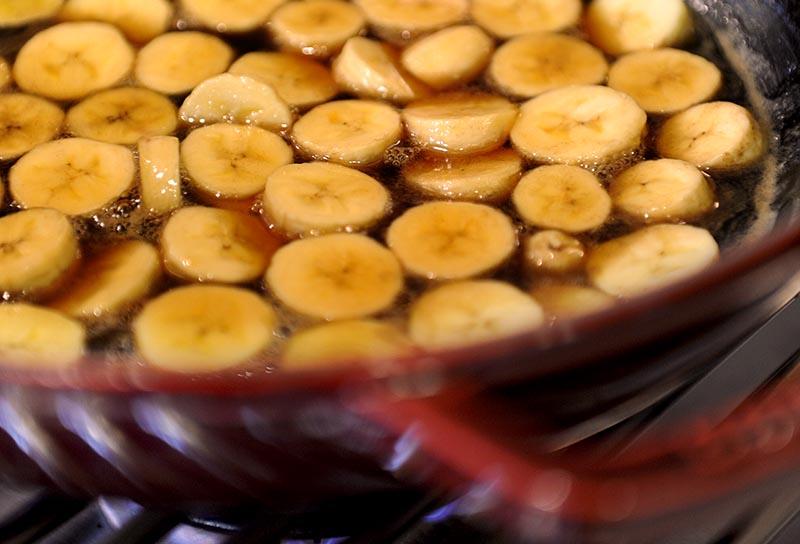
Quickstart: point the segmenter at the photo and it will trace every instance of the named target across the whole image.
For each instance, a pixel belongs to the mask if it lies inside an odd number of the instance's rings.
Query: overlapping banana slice
[[[511,132],[511,139],[516,148],[529,158],[538,162],[591,165],[609,163],[636,152],[642,146],[648,116],[629,96],[609,88],[600,86],[572,86],[551,91],[529,101],[523,106],[519,117]]]
[[[610,307],[615,303],[615,299],[611,296],[594,288],[576,285],[566,284],[542,285],[532,290],[531,295],[542,307],[546,315],[559,319],[566,319],[578,317],[604,310]]]
[[[410,308],[409,333],[412,340],[420,346],[429,349],[453,348],[495,339],[536,328],[544,323],[544,313],[535,300],[512,285],[503,282],[486,280],[451,283],[434,289],[421,296]]]
[[[84,355],[86,348],[86,330],[82,324],[55,311],[23,303],[7,304],[0,304],[0,360],[3,366],[20,369],[53,370],[65,369],[78,362]]]
[[[512,256],[518,245],[517,233],[512,222],[505,214],[489,206],[465,202],[431,202],[412,208],[392,223],[387,233],[387,243],[408,271],[414,275],[433,280],[445,280],[466,279],[486,274],[498,268]]]
[[[402,135],[401,117],[393,108],[380,102],[361,100],[341,100],[327,103],[314,108],[295,123],[292,135],[295,144],[303,154],[312,159],[329,161],[356,167],[368,166],[381,162],[387,149],[400,142]]]
[[[68,0],[58,15],[61,19],[69,21],[98,21],[110,23],[118,27],[132,42],[145,43],[168,30],[174,16],[174,7],[169,0],[115,0],[111,2],[104,0]]]
[[[597,49],[580,39],[566,35],[551,33],[540,33],[515,38],[499,48],[493,58],[488,71],[488,77],[494,87],[506,95],[521,98],[530,98],[550,90],[572,85],[588,85],[604,83],[608,70],[608,64],[603,54]]]
[[[526,239],[523,245],[525,263],[532,272],[550,275],[559,275],[580,272],[584,265],[587,249],[581,241],[574,237],[557,230],[544,230],[532,235]]]
[[[746,167],[757,161],[765,153],[767,145],[760,126],[748,110],[736,104],[728,102],[714,102],[695,106],[669,119],[663,126],[657,137],[657,150],[662,156],[686,161],[703,169],[714,170],[726,170]]]
[[[401,43],[425,33],[431,32],[460,22],[466,19],[468,15],[468,0],[355,0],[355,4],[362,9],[373,29],[380,37],[387,40]]]
[[[285,4],[276,10],[270,18],[269,30],[273,39],[282,49],[320,58],[327,58],[338,53],[347,40],[362,33],[366,23],[363,13],[355,6],[343,0],[302,0]]]
[[[203,81],[226,71],[233,59],[234,53],[230,46],[217,37],[205,33],[184,31],[166,33],[154,39],[139,51],[134,71],[136,79],[141,85],[161,93],[172,95],[179,95],[188,93]]]
[[[562,30],[576,25],[581,17],[582,9],[582,4],[580,0],[472,0],[471,15],[475,22],[497,37],[504,39],[530,33]]]
[[[0,28],[22,26],[38,20],[44,19],[55,16],[58,11],[61,7],[63,0],[4,0],[0,5]]]
[[[40,144],[50,141],[57,136],[61,129],[64,119],[64,113],[58,106],[44,99],[30,95],[18,93],[0,94],[0,160],[4,161],[17,158]]]
[[[384,247],[366,236],[355,234],[332,234],[293,242],[278,251],[274,256],[266,275],[266,282],[273,294],[290,309],[310,317],[329,321],[355,319],[370,316],[389,309],[403,289],[404,283],[401,267],[394,255]]]
[[[53,26],[34,35],[22,48],[18,54],[13,69],[13,76],[20,88],[28,92],[57,100],[75,100],[102,89],[110,87],[125,79],[131,70],[134,59],[134,50],[119,31],[110,24],[93,22],[63,23]]]
[[[342,231],[351,232],[366,230],[384,218],[391,209],[391,198],[389,192],[374,178],[357,170],[335,164],[322,162],[286,165],[275,171],[267,181],[263,197],[263,209],[267,220],[282,232],[290,236],[316,235]]]
[[[716,261],[719,255],[719,247],[711,234],[704,229],[683,225],[657,225],[642,229],[629,235],[602,244],[592,251],[587,262],[586,270],[589,278],[594,285],[609,294],[624,297],[639,295],[687,278],[703,270]]]
[[[130,189],[134,181],[135,167],[133,153],[127,147],[80,138],[68,138],[39,145],[17,161],[10,171],[9,178],[10,192],[22,208],[50,207],[72,216],[86,215],[104,208]]]
[[[278,322],[276,314],[272,307],[258,295],[245,289],[224,286],[203,285],[183,287],[171,290],[148,303],[134,321],[133,330],[137,349],[146,361],[156,368],[177,373],[213,373],[240,366],[253,360],[273,342],[275,329]]]
[[[219,32],[247,32],[258,28],[265,24],[271,13],[287,0],[180,0],[180,4],[185,14],[193,21],[209,29]]]
[[[0,57],[0,90],[2,90],[9,86],[12,80],[11,75],[11,69],[7,61],[2,57]]]
[[[156,136],[142,139],[138,143],[140,182],[140,195],[142,206],[149,212],[156,215],[162,215],[179,208],[183,200],[181,186],[180,161],[180,142],[176,137],[166,136]]]

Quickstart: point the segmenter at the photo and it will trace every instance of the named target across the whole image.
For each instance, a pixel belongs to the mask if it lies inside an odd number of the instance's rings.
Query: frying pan
[[[345,365],[332,369],[295,373],[252,371],[197,377],[163,374],[130,361],[100,359],[66,372],[48,373],[0,369],[0,473],[7,481],[56,487],[70,493],[122,495],[144,501],[184,504],[255,499],[282,510],[300,508],[348,495],[390,491],[404,485],[424,482],[425,473],[402,474],[397,471],[406,452],[426,449],[424,441],[411,444],[398,439],[404,430],[382,424],[398,398],[423,398],[445,391],[466,391],[540,381],[568,381],[589,375],[652,372],[645,353],[678,343],[688,332],[707,330],[737,314],[741,331],[758,324],[773,296],[797,276],[800,264],[800,12],[793,0],[689,0],[703,32],[722,31],[721,47],[731,47],[751,72],[753,88],[764,97],[763,113],[772,125],[777,185],[770,206],[776,218],[768,232],[731,248],[717,265],[694,278],[595,315],[483,345],[370,365]],[[702,361],[680,361],[680,365],[706,364],[714,354],[711,349]],[[721,335],[718,346],[734,340]],[[413,417],[404,424],[413,428]]]

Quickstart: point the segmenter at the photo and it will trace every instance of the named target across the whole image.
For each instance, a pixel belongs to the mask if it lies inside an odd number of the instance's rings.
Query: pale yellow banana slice
[[[289,106],[301,109],[306,109],[330,100],[338,94],[339,90],[328,68],[316,61],[295,54],[272,52],[252,52],[244,55],[231,65],[229,73],[248,76],[270,85]]]
[[[766,150],[767,145],[760,126],[748,110],[736,104],[728,102],[714,102],[695,106],[669,119],[662,127],[657,138],[657,151],[664,157],[683,160],[704,169],[713,170],[736,169],[751,165],[762,157]]]
[[[169,0],[115,0],[111,2],[107,0],[68,0],[58,15],[61,19],[69,21],[98,21],[110,23],[118,27],[132,42],[145,43],[168,30],[174,16],[174,7]]]
[[[219,32],[248,32],[264,25],[272,12],[287,0],[180,0],[180,4],[187,16],[192,20],[209,29]]]
[[[227,124],[216,124],[192,131],[181,145],[181,160],[189,176],[192,187],[211,198],[234,199],[245,199],[261,193],[270,174],[276,169],[293,161],[292,149],[278,136],[266,130],[257,127]]]
[[[11,69],[8,63],[4,58],[0,57],[0,90],[2,90],[9,86],[12,80],[11,75]]]
[[[556,229],[571,233],[581,233],[597,229],[605,224],[612,212],[612,200],[596,176],[588,171],[576,166],[562,165],[552,165],[537,168],[525,175],[515,189],[512,198],[516,211],[527,224],[547,229]]]
[[[460,22],[466,19],[468,15],[468,0],[355,0],[355,4],[363,10],[369,23],[373,26],[373,30],[383,38],[391,41],[400,42],[407,41],[419,35],[437,30]]]
[[[129,145],[135,144],[139,139],[150,136],[167,135],[173,133],[177,126],[177,111],[173,103],[162,95],[147,89],[132,87],[122,87],[101,92],[83,100],[68,111],[66,121],[68,131],[77,136],[109,143]]]
[[[434,202],[424,204],[410,209],[392,223],[387,233],[387,243],[406,269],[414,275],[433,280],[445,280],[466,279],[486,274],[498,268],[512,256],[518,245],[517,233],[510,219],[500,211],[485,205],[463,202]]]
[[[594,288],[567,284],[562,285],[542,285],[532,290],[531,295],[542,307],[546,315],[559,319],[566,319],[579,317],[604,310],[614,305],[615,299],[611,296]]]
[[[472,0],[471,15],[475,22],[496,36],[505,39],[525,34],[538,32],[562,30],[576,25],[581,17],[582,9],[582,4],[580,0]]]
[[[544,323],[544,313],[535,300],[512,285],[503,282],[486,280],[451,283],[434,289],[421,296],[410,308],[409,333],[412,340],[423,348],[434,349],[454,348],[492,340],[534,329]]]
[[[0,291],[18,294],[30,294],[34,296],[52,291],[71,270],[79,258],[79,248],[77,238],[71,223],[66,216],[55,210],[42,208],[18,212],[0,219]]]
[[[81,138],[69,138],[46,143],[38,146],[18,160],[9,173],[10,191],[17,202],[24,208],[50,207],[72,216],[86,215],[104,208],[130,189],[134,181],[135,167],[133,153],[128,148]]]
[[[365,236],[356,234],[331,234],[325,236],[292,242],[278,251],[274,256],[266,275],[266,282],[273,294],[289,308],[303,315],[330,321],[353,319],[370,316],[389,309],[405,286],[400,265],[392,253],[380,244]]]
[[[520,178],[522,171],[522,158],[512,149],[500,149],[483,155],[446,157],[434,156],[422,156],[406,164],[401,172],[406,185],[424,196],[441,199],[495,203],[501,203],[508,199]]]
[[[161,267],[158,252],[151,244],[140,241],[128,241],[105,249],[89,258],[81,267],[77,274],[77,279],[63,292],[49,302],[49,306],[75,318],[92,322],[111,316],[121,315],[150,293],[161,277]]]
[[[641,148],[646,129],[647,115],[631,97],[603,86],[572,86],[551,91],[529,101],[522,107],[520,115],[511,132],[511,139],[516,148],[528,158],[538,162],[549,163],[578,164],[590,166],[612,162],[628,155],[634,154]]]
[[[625,171],[613,180],[609,187],[609,192],[616,208],[625,216],[637,222],[651,223],[691,221],[713,210],[716,204],[715,194],[706,176],[691,164],[681,161],[669,159],[642,162]]]
[[[181,188],[180,159],[180,143],[177,138],[169,136],[156,136],[142,139],[138,143],[140,182],[140,194],[142,205],[149,213],[156,215],[163,215],[181,207],[183,198]]]
[[[608,64],[603,54],[594,47],[580,39],[566,35],[551,33],[539,33],[516,38],[506,43],[498,49],[493,58],[488,71],[488,77],[492,85],[504,94],[520,98],[530,98],[551,90],[572,85],[587,85],[604,83],[608,70]]]
[[[545,230],[532,235],[524,241],[524,257],[525,263],[532,272],[550,275],[559,275],[580,272],[584,264],[587,251],[583,243],[576,238],[556,230]]]
[[[518,115],[518,110],[516,106],[502,97],[485,94],[457,93],[446,93],[412,103],[403,110],[403,119],[412,143],[430,151],[457,155],[487,152],[502,146],[506,141]]]
[[[334,162],[350,166],[361,167],[369,166],[382,161],[385,153],[390,147],[400,142],[402,135],[401,117],[393,108],[380,102],[361,100],[341,100],[327,103],[316,107],[303,116],[294,126],[292,137],[299,150],[309,158]]]
[[[180,110],[180,116],[183,121],[192,125],[201,125],[223,122],[257,126],[277,132],[290,128],[293,120],[291,110],[271,86],[251,77],[226,73],[211,78],[198,85],[185,100]]]
[[[83,325],[55,311],[26,304],[0,304],[0,365],[19,369],[58,370],[72,366],[82,358],[86,349],[86,331]]]
[[[183,287],[172,290],[148,303],[134,321],[133,330],[137,349],[144,359],[153,366],[171,372],[190,374],[213,373],[244,365],[258,357],[273,341],[278,319],[272,307],[255,293],[244,289],[224,286],[203,285]]]
[[[44,99],[29,95],[18,93],[0,94],[0,160],[7,160],[16,158],[31,150],[38,145],[49,141],[56,137],[61,130],[65,116],[62,110],[56,105]]]
[[[233,59],[233,49],[218,37],[199,32],[184,32],[169,32],[154,39],[139,51],[134,71],[136,80],[142,85],[151,89],[165,94],[176,95],[188,93],[203,81],[226,71]]]
[[[609,54],[618,55],[635,51],[683,44],[693,33],[692,15],[683,0],[592,0],[587,12],[586,25],[592,41]]]
[[[632,234],[602,244],[592,251],[587,262],[586,270],[589,278],[594,285],[609,294],[624,297],[639,295],[689,277],[703,270],[716,261],[719,255],[719,247],[710,233],[704,229],[683,225],[657,225],[642,229]]]
[[[79,99],[93,92],[113,86],[127,77],[131,70],[134,59],[134,51],[123,35],[111,24],[93,22],[64,23],[51,27],[36,34],[22,47],[14,63],[13,74],[16,83],[25,91],[58,100],[70,100]]]
[[[277,9],[270,18],[269,30],[273,39],[282,49],[320,58],[327,58],[338,53],[349,38],[360,35],[366,24],[364,14],[351,3],[340,0],[303,0],[288,3]]]
[[[63,0],[3,0],[0,4],[0,28],[22,26],[38,20],[49,18],[55,16],[61,7]]]
[[[316,235],[342,231],[353,232],[368,229],[385,217],[392,207],[390,193],[374,178],[357,170],[335,164],[319,162],[283,166],[275,171],[267,181],[263,197],[263,208],[266,219],[280,231],[290,236]]]

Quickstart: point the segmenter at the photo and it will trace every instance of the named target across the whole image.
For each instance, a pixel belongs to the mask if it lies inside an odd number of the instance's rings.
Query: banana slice
[[[412,340],[423,348],[432,349],[453,348],[483,342],[534,329],[544,323],[544,314],[540,306],[529,296],[510,284],[488,280],[456,282],[439,287],[422,295],[410,308],[409,333]]]
[[[29,95],[18,93],[0,95],[0,160],[4,161],[17,158],[40,144],[50,141],[57,136],[61,129],[64,119],[64,113],[58,106],[44,99]]]
[[[211,78],[198,85],[185,100],[180,110],[180,118],[190,125],[199,125],[223,122],[257,126],[278,132],[290,128],[293,120],[291,110],[270,85],[247,76],[229,74],[225,73]]]
[[[113,86],[127,77],[131,70],[134,59],[134,50],[119,31],[107,23],[85,22],[81,23],[62,23],[37,33],[20,50],[13,68],[13,76],[19,87],[28,92],[57,100],[75,100],[99,90]]]
[[[181,207],[182,201],[180,166],[180,143],[177,138],[168,136],[156,136],[143,139],[138,142],[140,181],[140,194],[142,206],[151,213],[157,215],[163,215]]]
[[[291,149],[279,136],[258,127],[227,124],[216,124],[192,131],[181,145],[181,158],[193,188],[209,199],[233,199],[240,200],[255,196],[263,191],[267,179],[275,169],[293,162],[293,154]]]
[[[84,263],[80,270],[76,281],[70,285],[68,290],[50,302],[49,306],[77,319],[93,322],[110,316],[122,314],[150,293],[161,277],[161,269],[158,252],[153,246],[141,241],[127,241],[104,250]]]
[[[133,153],[125,147],[79,138],[69,138],[46,143],[38,146],[18,160],[11,170],[9,177],[11,194],[23,208],[50,207],[72,216],[86,215],[102,209],[126,192],[133,184],[135,169]]]
[[[365,236],[356,234],[332,234],[293,242],[278,251],[273,258],[266,275],[267,284],[276,297],[292,310],[304,315],[329,321],[361,318],[376,314],[390,308],[404,287],[403,275],[399,263],[392,253],[380,244]]]
[[[579,167],[564,165],[541,166],[524,176],[515,189],[512,198],[516,211],[527,224],[547,229],[556,229],[571,233],[581,233],[597,229],[606,223],[612,211],[612,200],[596,176],[590,172]]]
[[[8,63],[4,58],[0,57],[0,90],[2,90],[9,86],[11,82],[11,69]]]
[[[333,63],[333,76],[341,88],[350,93],[363,98],[383,99],[402,104],[430,95],[430,91],[426,85],[404,70],[400,62],[398,53],[388,45],[362,37],[354,37],[347,41],[340,54]]]
[[[292,135],[295,144],[308,158],[329,161],[356,167],[366,167],[382,161],[385,153],[390,147],[400,142],[402,135],[401,117],[393,108],[380,102],[360,100],[341,100],[327,103],[316,107],[307,113],[295,124]]]
[[[338,53],[347,40],[362,33],[366,24],[365,17],[359,9],[348,2],[340,0],[302,0],[288,3],[277,9],[270,18],[269,30],[274,41],[283,49],[321,58],[327,58]]]
[[[173,103],[161,94],[146,89],[131,87],[122,87],[97,93],[74,106],[68,111],[66,119],[67,129],[76,136],[87,138],[109,143],[128,145],[135,144],[139,139],[150,136],[167,135],[174,132],[177,126],[177,112]]]
[[[154,39],[139,51],[134,71],[136,80],[142,85],[158,92],[171,95],[179,95],[188,93],[202,82],[214,76],[225,72],[233,59],[234,53],[230,46],[217,37],[205,33],[184,31],[167,33]]]
[[[704,169],[713,170],[724,170],[741,168],[751,165],[762,157],[766,150],[766,142],[760,127],[749,111],[739,105],[727,102],[713,102],[695,106],[669,119],[663,126],[657,137],[657,151],[664,157],[683,160]]]
[[[494,87],[504,94],[519,98],[529,98],[537,96],[547,91],[572,85],[587,85],[604,83],[608,70],[608,64],[603,54],[597,49],[580,39],[562,34],[540,33],[516,38],[502,45],[494,56],[488,71],[488,77]]]
[[[0,304],[0,360],[3,366],[21,369],[53,370],[64,369],[77,363],[84,355],[86,348],[86,332],[83,325],[55,311],[26,304]]]
[[[254,30],[264,25],[272,12],[287,0],[179,0],[184,12],[189,18],[207,28],[219,32],[234,32],[239,33]]]
[[[52,291],[70,271],[76,263],[79,256],[79,246],[74,230],[67,217],[55,210],[42,208],[19,212],[0,218],[0,291],[11,293],[36,295]]]
[[[267,181],[263,197],[264,214],[270,223],[289,236],[317,235],[343,231],[353,232],[370,228],[386,216],[391,208],[391,198],[389,192],[374,178],[357,170],[334,164],[321,162],[286,165],[275,171]]]
[[[228,71],[233,74],[249,76],[271,86],[282,100],[292,107],[302,109],[307,109],[321,103],[329,101],[340,92],[329,70],[323,65],[313,60],[293,54],[270,52],[253,52],[244,55],[234,62]]]
[[[546,315],[559,319],[566,319],[578,317],[604,310],[614,305],[615,299],[609,295],[593,288],[575,285],[544,285],[536,288],[530,293],[533,297],[542,307]]]
[[[583,243],[572,236],[556,230],[545,230],[537,233],[527,238],[524,243],[524,259],[526,264],[533,272],[551,275],[558,275],[576,273],[582,270],[587,252]]]
[[[4,0],[0,5],[0,28],[10,27],[23,26],[35,21],[48,18],[55,16],[61,7],[63,0]]]
[[[650,223],[691,221],[714,209],[716,202],[714,191],[705,175],[691,164],[679,160],[663,159],[642,162],[620,174],[609,186],[609,191],[616,208],[626,216],[638,222]]]
[[[271,306],[255,293],[243,289],[224,286],[203,285],[182,287],[172,290],[148,303],[134,321],[133,330],[137,349],[144,359],[153,366],[170,372],[183,373],[213,373],[240,366],[254,359],[273,342],[277,319],[276,313]]]
[[[692,17],[683,0],[650,0],[646,2],[639,0],[592,0],[587,12],[586,25],[592,41],[609,54],[618,55],[641,50],[679,45],[687,41],[693,33]]]
[[[500,149],[483,155],[447,157],[423,156],[406,164],[402,171],[403,180],[407,186],[427,197],[451,200],[501,203],[508,199],[520,178],[522,171],[522,159],[515,151],[508,149]]]
[[[511,132],[511,141],[523,155],[537,162],[548,163],[579,164],[588,166],[612,162],[638,151],[642,145],[646,129],[647,115],[631,97],[603,86],[572,86],[551,91],[529,101],[521,108],[521,113]]]
[[[145,43],[168,30],[174,16],[174,8],[170,0],[115,0],[111,3],[107,0],[68,0],[58,15],[62,20],[71,21],[97,21],[110,23],[116,26],[133,42]]]
[[[581,17],[582,9],[581,0],[472,0],[471,15],[475,22],[497,37],[504,39],[512,38],[523,34],[562,30],[576,25]]]
[[[403,112],[403,119],[412,143],[426,150],[450,154],[471,154],[490,151],[503,145],[506,141],[518,115],[518,110],[516,106],[502,97],[484,94],[458,93],[446,93],[410,104]]]
[[[719,255],[719,247],[710,233],[704,229],[683,225],[657,225],[642,229],[632,234],[604,243],[593,250],[588,258],[586,270],[589,278],[594,285],[609,294],[624,297],[639,295],[689,277],[714,263]]]
[[[384,39],[396,42],[404,42],[422,34],[434,31],[460,22],[466,19],[468,15],[468,0],[355,0],[355,4],[362,9],[368,21],[372,25],[375,32]]]
[[[387,243],[407,270],[415,275],[432,280],[450,280],[470,278],[486,274],[498,268],[512,256],[518,245],[517,233],[510,219],[500,211],[485,205],[462,202],[434,202],[421,205],[409,210],[392,223],[387,233]]]

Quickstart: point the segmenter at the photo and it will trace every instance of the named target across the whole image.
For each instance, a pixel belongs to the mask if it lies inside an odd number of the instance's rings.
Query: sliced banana
[[[583,243],[575,237],[556,230],[545,230],[532,235],[524,241],[524,257],[525,263],[532,272],[550,275],[559,275],[580,272],[584,264],[587,251]]]
[[[264,25],[272,12],[287,0],[179,0],[184,12],[190,19],[209,29],[219,32],[248,32]]]
[[[328,68],[316,61],[295,54],[272,52],[252,52],[244,55],[232,64],[229,70],[232,74],[249,76],[271,86],[289,106],[301,109],[306,109],[330,100],[338,94],[339,90]]]
[[[8,63],[4,58],[0,57],[0,90],[2,90],[9,86],[11,82],[11,69]]]
[[[233,199],[240,200],[255,196],[263,191],[267,179],[274,170],[293,161],[292,149],[278,136],[266,130],[257,127],[227,124],[216,124],[192,131],[181,145],[181,159],[194,189],[210,198]]]
[[[270,18],[268,27],[273,39],[282,49],[320,58],[327,58],[338,53],[347,40],[362,33],[366,23],[363,13],[351,3],[340,0],[303,0],[288,3],[277,9]]]
[[[39,145],[16,162],[10,171],[9,178],[10,191],[17,202],[24,208],[50,207],[72,216],[86,215],[102,209],[126,192],[133,184],[135,169],[133,153],[128,148],[81,138],[68,138]]]
[[[180,159],[180,143],[177,138],[169,136],[156,136],[142,139],[138,143],[140,182],[140,194],[142,205],[148,212],[157,215],[163,215],[181,207],[183,198],[181,188]]]
[[[406,164],[403,168],[403,180],[408,187],[427,197],[451,200],[460,200],[478,202],[501,203],[508,199],[522,174],[522,157],[512,149],[499,149],[483,155],[473,155],[458,157],[422,156]]]
[[[612,200],[596,176],[588,171],[576,166],[562,165],[552,165],[537,168],[525,175],[515,189],[512,198],[516,211],[527,224],[547,229],[556,229],[571,233],[581,233],[597,229],[606,223],[612,211]]]
[[[382,161],[385,153],[390,147],[400,142],[402,135],[401,117],[393,108],[380,102],[360,100],[341,100],[327,103],[316,107],[303,116],[294,126],[292,137],[299,150],[309,158],[329,161],[356,167],[369,166]]]
[[[76,281],[71,284],[67,290],[49,302],[49,306],[75,318],[92,322],[109,316],[120,315],[149,294],[161,277],[161,269],[158,252],[152,245],[141,241],[128,241],[105,249],[84,263],[78,273]]]
[[[365,14],[368,21],[382,38],[392,41],[399,42],[407,41],[419,35],[437,30],[460,22],[466,19],[468,15],[468,0],[355,0],[355,4],[361,8]]]
[[[683,0],[650,0],[646,2],[639,0],[592,0],[587,11],[586,25],[592,41],[609,54],[618,55],[641,50],[680,45],[689,39],[693,32],[692,16]]]
[[[457,93],[440,94],[431,98],[412,103],[403,110],[403,119],[411,141],[421,148],[436,152],[459,155],[491,151],[503,145],[506,141],[518,115],[518,110],[516,106],[502,97],[485,94]]]
[[[412,340],[423,348],[432,349],[454,348],[492,340],[534,329],[544,323],[544,314],[540,306],[529,296],[510,284],[487,280],[456,282],[439,287],[422,295],[410,308],[409,333]]]
[[[86,348],[86,330],[80,323],[55,311],[27,304],[18,303],[14,304],[0,304],[0,359],[2,366],[20,369],[55,370],[68,368],[78,362],[84,355]]]
[[[0,4],[0,28],[22,26],[38,20],[49,18],[55,16],[61,7],[63,0],[4,0]]]
[[[463,202],[434,202],[424,204],[410,209],[392,223],[387,233],[387,243],[406,269],[414,275],[433,280],[450,280],[470,278],[486,274],[498,268],[512,256],[518,245],[517,233],[510,219],[500,211],[485,205]]]
[[[75,100],[99,90],[113,86],[127,77],[133,65],[134,51],[123,35],[111,24],[93,22],[62,23],[37,33],[24,45],[18,54],[13,69],[13,76],[19,87],[28,92],[57,100]]]
[[[714,102],[695,106],[669,119],[662,127],[657,137],[657,151],[664,157],[682,160],[707,170],[723,170],[741,168],[752,164],[762,157],[766,150],[766,142],[760,127],[750,112],[739,105],[728,102]]]
[[[616,177],[609,186],[609,191],[616,208],[626,216],[638,222],[650,223],[690,221],[699,217],[712,210],[716,204],[714,191],[705,175],[691,164],[681,161],[669,159],[641,162]]]
[[[471,15],[475,22],[499,38],[506,39],[530,33],[561,30],[577,25],[582,13],[582,5],[581,0],[472,0]]]
[[[608,163],[634,153],[641,148],[646,129],[647,115],[631,97],[603,86],[572,86],[551,91],[529,101],[522,107],[520,115],[511,132],[511,139],[516,148],[527,157],[537,162],[590,165]]]
[[[719,247],[710,233],[704,229],[683,225],[657,225],[642,229],[632,234],[602,244],[592,251],[587,262],[587,275],[594,285],[609,294],[624,297],[639,295],[684,279],[706,268],[716,261],[719,255]]]
[[[134,71],[136,80],[142,85],[158,92],[171,95],[179,95],[188,93],[203,81],[226,71],[233,59],[233,51],[230,46],[217,37],[205,33],[184,31],[167,33],[154,39],[139,51]]]
[[[118,27],[132,42],[145,43],[168,30],[174,16],[174,7],[169,0],[115,0],[111,3],[107,0],[68,0],[58,15],[61,19],[69,21],[98,21],[110,23]]]
[[[56,105],[44,99],[29,95],[18,93],[0,94],[0,160],[4,161],[17,158],[40,144],[47,142],[55,138],[61,130],[65,116],[63,111]]]
[[[263,209],[268,222],[289,236],[317,235],[343,231],[352,232],[368,229],[385,217],[392,207],[390,193],[374,178],[357,170],[335,164],[320,162],[286,165],[275,171],[267,181],[263,197]]]
[[[304,315],[329,321],[361,318],[376,314],[390,308],[402,290],[404,283],[400,265],[392,253],[380,244],[365,236],[356,234],[332,234],[293,242],[278,251],[273,258],[266,275],[267,284],[276,297],[292,310]]]
[[[516,38],[506,43],[499,48],[492,59],[487,75],[493,86],[504,94],[519,98],[531,98],[550,90],[572,85],[587,85],[604,83],[608,70],[608,64],[603,54],[591,45],[575,37],[552,33],[539,33]]]
[[[560,319],[566,319],[578,317],[604,310],[614,305],[615,299],[609,295],[594,288],[575,285],[563,284],[565,285],[543,285],[532,290],[531,295],[542,307],[546,315]]]
[[[213,373],[240,366],[254,359],[272,343],[278,320],[274,309],[258,295],[248,290],[225,286],[201,285],[174,289],[148,303],[134,321],[133,330],[137,349],[144,359],[153,366],[170,372],[183,373]]]
[[[278,132],[290,128],[293,120],[291,110],[271,86],[251,77],[226,73],[211,78],[199,84],[184,101],[180,111],[180,118],[190,125],[201,125],[223,122],[257,126]]]
[[[177,126],[177,112],[173,103],[162,95],[147,89],[132,87],[122,87],[97,93],[74,106],[68,111],[66,119],[67,128],[73,135],[109,143],[129,145],[135,144],[139,139],[151,136],[166,135],[173,133]]]

